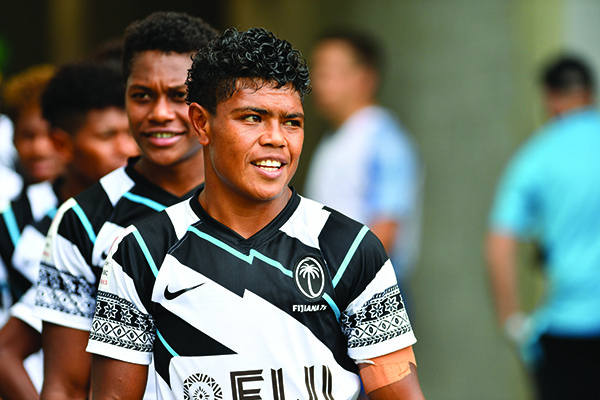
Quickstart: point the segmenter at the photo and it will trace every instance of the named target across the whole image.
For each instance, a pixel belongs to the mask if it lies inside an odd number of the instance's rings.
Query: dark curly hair
[[[85,121],[88,112],[92,110],[100,110],[110,107],[124,108],[124,83],[120,69],[113,64],[85,62],[68,63],[60,68],[49,82],[41,98],[42,113],[52,126],[60,128],[71,134],[75,133]]]
[[[158,50],[167,54],[173,52],[180,54],[195,53],[219,33],[202,19],[179,12],[154,12],[144,19],[133,22],[125,29],[122,59],[123,73],[125,79],[129,78],[132,63],[137,54],[145,51]]]
[[[541,79],[542,84],[547,88],[560,92],[565,93],[572,90],[583,90],[594,91],[595,84],[591,68],[584,60],[572,55],[561,55],[547,64],[542,72]]]
[[[198,103],[214,114],[218,104],[230,98],[238,89],[237,84],[240,79],[249,78],[245,84],[249,84],[256,89],[276,82],[276,87],[280,87],[290,84],[299,93],[302,100],[310,91],[309,71],[306,62],[299,51],[293,48],[288,41],[277,38],[273,33],[261,28],[252,28],[247,31],[239,32],[234,28],[230,28],[222,35],[216,38],[194,56],[192,67],[189,71],[186,83],[188,94],[186,100],[189,104]]]

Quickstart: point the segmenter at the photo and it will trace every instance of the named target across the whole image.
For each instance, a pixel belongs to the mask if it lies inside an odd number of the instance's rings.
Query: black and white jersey
[[[39,272],[39,267],[45,243],[45,238],[51,223],[55,209],[39,221],[27,225],[23,230],[20,240],[18,241],[13,254],[12,263],[13,268],[30,281],[32,286],[19,299],[9,310],[10,316],[17,318],[24,322],[41,334],[42,328],[42,322],[35,312],[35,302],[36,288],[35,286]],[[43,355],[41,350],[28,357],[24,363],[25,368],[32,382],[39,393],[43,380]]]
[[[294,193],[284,210],[268,225],[247,240],[209,216],[199,203],[197,195],[125,230],[116,241],[102,273],[88,351],[132,363],[148,364],[154,355],[159,399],[353,399],[359,395],[360,382],[355,361],[387,354],[411,345],[416,341],[397,285],[394,270],[379,240],[363,225],[337,212]]]
[[[0,298],[1,303],[5,308],[23,295],[31,285],[31,277],[17,269],[13,268],[13,257],[16,247],[23,235],[28,236],[24,231],[25,227],[32,222],[39,221],[49,214],[53,215],[56,210],[58,203],[55,187],[49,182],[30,185],[24,189],[20,196],[13,201],[0,204],[0,269],[0,285],[5,293]]]
[[[37,284],[36,307],[38,316],[44,321],[76,329],[89,330],[94,312],[98,278],[109,249],[116,237],[124,228],[132,223],[157,212],[190,196],[177,197],[147,180],[134,169],[136,159],[132,159],[126,167],[120,168],[103,177],[100,181],[78,195],[68,200],[60,206],[49,230],[41,262]]]

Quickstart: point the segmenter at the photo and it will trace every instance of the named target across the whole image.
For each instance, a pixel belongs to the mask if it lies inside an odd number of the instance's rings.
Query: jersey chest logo
[[[293,272],[294,276],[294,282],[296,287],[301,294],[309,300],[315,301],[321,298],[325,289],[325,271],[321,262],[313,256],[305,256],[296,265]]]

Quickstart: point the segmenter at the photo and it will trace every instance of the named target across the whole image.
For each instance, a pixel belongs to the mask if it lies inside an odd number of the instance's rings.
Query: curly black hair
[[[145,51],[158,50],[167,54],[173,52],[180,54],[194,53],[204,46],[213,38],[218,35],[218,31],[201,19],[181,12],[161,12],[152,13],[144,19],[133,22],[125,29],[122,59],[123,73],[125,80],[130,76],[132,63],[137,54]]]
[[[66,64],[61,67],[49,82],[41,98],[42,113],[52,126],[60,128],[71,134],[75,133],[84,122],[88,112],[92,110],[100,110],[110,107],[124,108],[124,96],[125,90],[121,70],[113,64],[89,62],[85,61]]]
[[[277,38],[273,33],[262,28],[252,28],[244,32],[240,32],[234,28],[230,28],[222,35],[216,38],[198,52],[193,58],[192,68],[188,72],[188,77],[186,82],[188,94],[186,100],[190,104],[195,102],[201,105],[214,115],[218,104],[230,98],[238,88],[238,80],[247,78],[253,88],[258,89],[263,86],[275,83],[275,87],[282,87],[289,84],[299,93],[302,100],[310,91],[309,71],[306,62],[299,51],[293,48],[288,41]]]

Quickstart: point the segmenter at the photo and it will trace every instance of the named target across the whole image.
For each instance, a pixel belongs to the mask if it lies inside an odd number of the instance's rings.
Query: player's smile
[[[174,132],[162,130],[157,131],[147,132],[142,133],[142,136],[146,137],[149,142],[153,145],[159,147],[165,147],[173,145],[176,142],[182,139],[182,137],[186,132]]]
[[[269,158],[270,159],[259,160],[261,161],[252,162],[252,164],[256,166],[258,170],[265,174],[269,177],[274,178],[278,175],[280,170],[286,165],[285,161]]]

